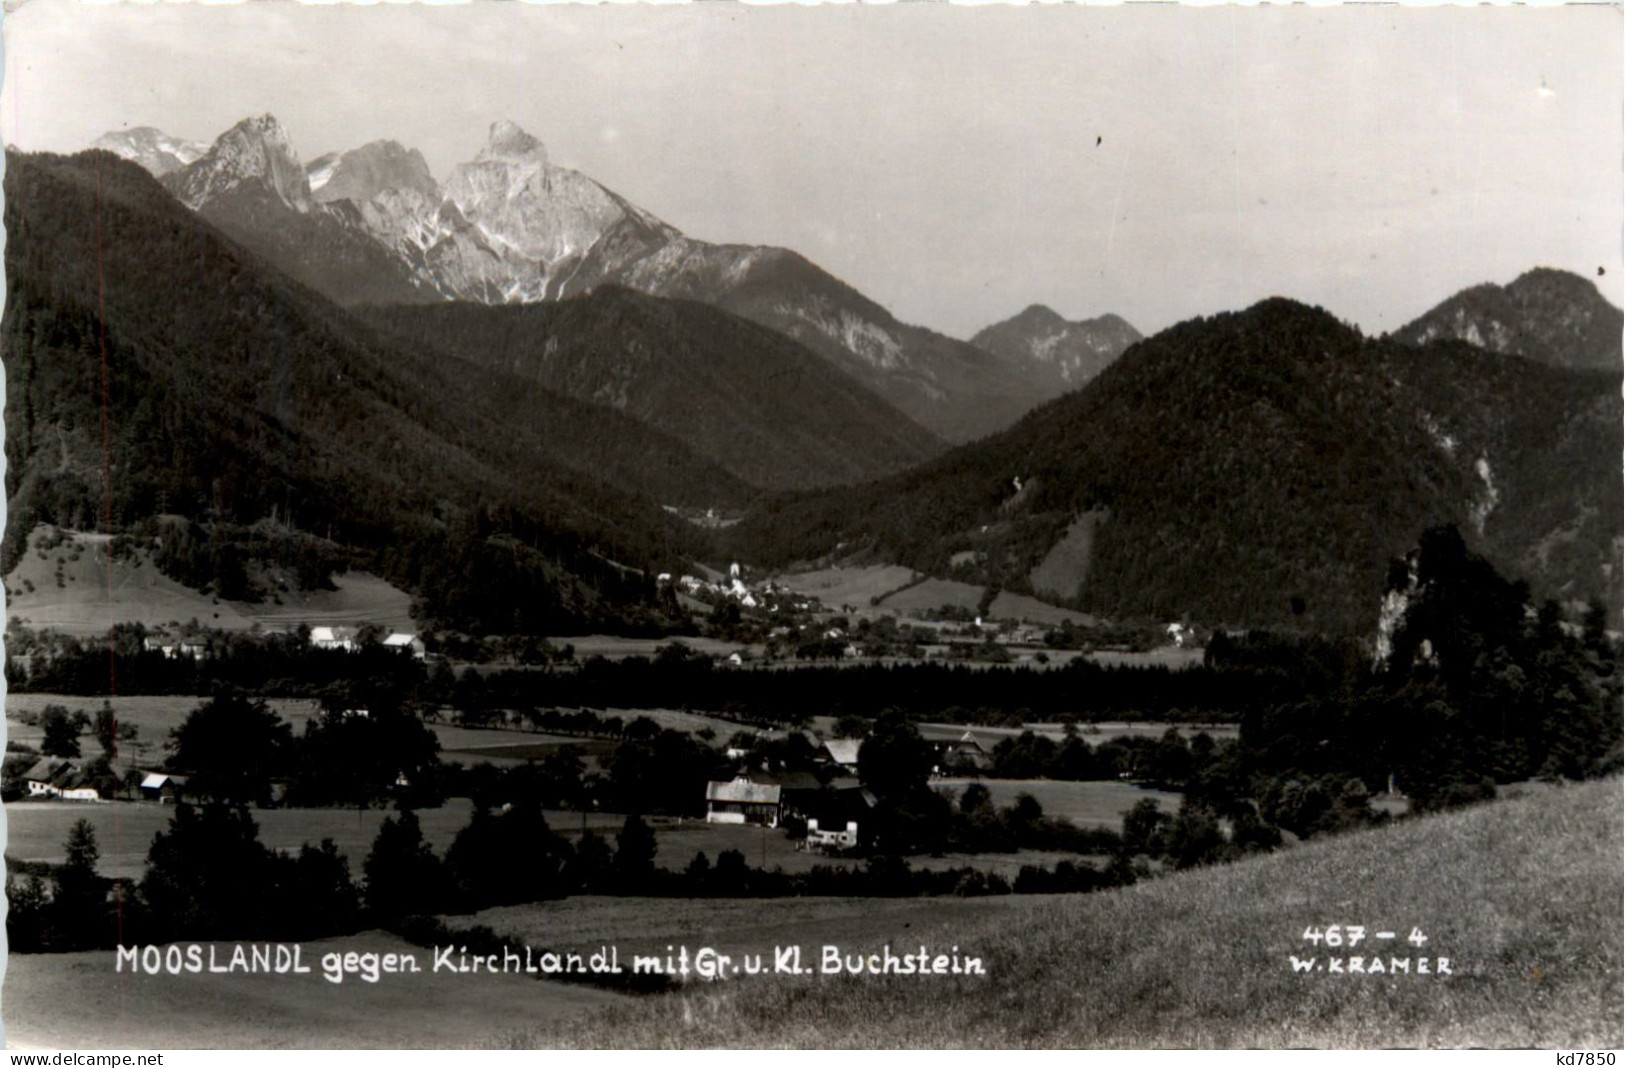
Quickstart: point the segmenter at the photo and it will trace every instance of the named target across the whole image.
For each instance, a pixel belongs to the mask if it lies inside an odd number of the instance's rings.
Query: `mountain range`
[[[240,121],[195,158],[178,168],[132,141],[109,140],[105,146],[151,169],[181,201],[287,273],[343,305],[459,301],[499,304],[559,300],[609,284],[660,296],[704,302],[787,335],[818,354],[936,435],[951,442],[965,441],[1005,427],[1034,405],[1081,381],[1054,360],[1027,352],[995,352],[896,320],[889,311],[793,251],[768,246],[715,244],[693,239],[585,175],[551,162],[544,144],[511,122],[494,123],[477,155],[437,182],[420,153],[387,140],[301,162],[286,132],[271,115]]]
[[[1280,299],[1179,324],[1145,339],[1115,315],[1073,322],[1038,304],[964,342],[911,326],[789,249],[697,242],[581,173],[552,164],[542,143],[510,123],[495,123],[478,155],[437,181],[420,153],[388,140],[302,162],[277,120],[260,115],[202,147],[145,128],[107,135],[104,151],[69,157],[8,153],[6,200],[9,560],[34,521],[97,528],[110,504],[116,530],[175,513],[227,539],[270,522],[312,533],[413,592],[426,622],[494,633],[597,627],[660,629],[665,610],[649,575],[693,562],[881,561],[1037,596],[1104,616],[1369,633],[1394,560],[1441,522],[1541,596],[1621,601],[1620,314],[1587,279],[1547,269],[1457,294],[1389,337],[1368,338],[1321,310]],[[677,518],[695,509],[745,517],[720,535]],[[102,418],[111,448],[103,482]]]

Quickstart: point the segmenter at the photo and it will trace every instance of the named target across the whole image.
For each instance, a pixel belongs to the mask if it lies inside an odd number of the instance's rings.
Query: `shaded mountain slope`
[[[463,303],[370,310],[367,317],[381,328],[392,329],[474,363],[503,371],[552,391],[623,411],[668,433],[740,479],[768,489],[806,488],[860,481],[910,467],[940,452],[943,446],[928,433],[822,359],[782,335],[699,303],[661,299],[608,285],[583,296],[544,304],[493,306]]]
[[[341,303],[437,300],[440,295],[412,274],[407,264],[367,233],[359,210],[348,201],[321,203],[312,198],[309,179],[285,132],[272,116],[264,115],[242,120],[219,137],[202,156],[163,175],[162,182],[176,197],[225,233],[292,278]]]

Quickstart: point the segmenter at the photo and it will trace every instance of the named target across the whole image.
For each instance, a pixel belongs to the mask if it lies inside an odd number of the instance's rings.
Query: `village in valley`
[[[702,622],[697,634],[659,639],[589,636],[517,654],[492,644],[460,646],[461,660],[432,636],[368,623],[302,622],[281,632],[253,622],[246,631],[175,623],[127,625],[114,645],[155,670],[189,682],[265,645],[326,665],[323,687],[284,683],[269,702],[294,727],[370,719],[361,677],[383,665],[400,674],[456,684],[413,706],[446,763],[496,773],[545,761],[580,760],[583,784],[600,774],[616,740],[634,733],[637,723],[674,726],[710,751],[711,776],[691,781],[691,797],[664,798],[655,825],[668,861],[694,834],[689,819],[724,827],[769,829],[786,850],[823,857],[855,859],[872,854],[875,794],[862,779],[859,757],[868,721],[823,710],[731,719],[727,710],[585,709],[552,714],[584,725],[579,735],[561,732],[532,709],[468,707],[457,691],[501,671],[577,674],[607,671],[626,661],[707,660],[714,673],[941,663],[980,671],[998,666],[1055,671],[1077,657],[1171,669],[1199,664],[1203,653],[1193,630],[1180,622],[1135,628],[1103,628],[1083,614],[894,568],[843,567],[751,579],[736,562],[728,572],[656,577]],[[190,785],[196,768],[177,758],[177,735],[196,702],[176,695],[128,693],[96,702],[24,692],[15,697],[4,784],[8,801],[167,805],[207,799]],[[952,795],[973,782],[1013,804],[1023,784],[996,777],[995,747],[1029,729],[1052,743],[1080,737],[1146,739],[1166,733],[1166,724],[1121,722],[1036,724],[1002,713],[973,723],[922,723],[917,732],[932,784]],[[1136,788],[1132,761],[1095,782],[1044,792],[1051,805],[1091,827],[1114,827],[1140,795],[1161,806],[1177,805],[1178,793]],[[31,676],[56,677],[63,658],[94,653],[97,641],[27,624],[27,595],[18,589],[25,606],[14,610],[8,661],[16,694]],[[33,540],[93,581],[109,563],[125,579],[143,568],[140,558],[100,559],[97,539],[48,530]],[[69,809],[24,807],[15,815],[14,841],[47,841],[36,819],[58,833]],[[269,778],[266,804],[288,813],[289,777]],[[975,615],[992,605],[1033,611],[1038,621]],[[602,826],[609,808],[585,788],[593,826]],[[1015,868],[1001,849],[987,869],[1009,873]],[[1235,725],[1208,724],[1208,737],[1232,737]],[[396,793],[411,787],[405,767],[391,786]],[[62,844],[59,836],[37,861],[50,861]],[[381,809],[392,800],[387,789],[369,800]],[[564,831],[576,822],[567,814],[552,813]],[[96,753],[92,735],[114,742]]]

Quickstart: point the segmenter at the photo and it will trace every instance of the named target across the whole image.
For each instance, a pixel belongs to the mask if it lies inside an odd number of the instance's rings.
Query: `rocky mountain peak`
[[[409,191],[417,193],[427,200],[439,200],[439,190],[421,153],[392,140],[379,140],[346,152],[330,154],[312,161],[307,170],[312,193],[316,200],[324,203],[345,199],[361,204],[389,191]]]
[[[196,210],[215,197],[251,180],[258,180],[290,206],[302,211],[308,210],[311,200],[308,178],[287,134],[274,115],[264,114],[242,120],[220,136],[205,154],[172,176],[177,197]]]
[[[1046,305],[1034,303],[1013,317],[985,328],[973,337],[970,343],[1004,360],[1012,368],[1045,381],[1045,392],[1051,395],[1070,390],[1093,378],[1142,336],[1119,316],[1108,314],[1090,320],[1070,321]]]
[[[510,120],[501,120],[491,124],[486,144],[477,157],[479,161],[493,160],[510,161],[536,161],[545,165],[548,161],[544,144]]]

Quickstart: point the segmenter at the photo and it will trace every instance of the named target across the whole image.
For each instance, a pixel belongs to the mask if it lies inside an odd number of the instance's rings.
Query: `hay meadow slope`
[[[985,957],[986,978],[778,978],[703,986],[565,1026],[492,1036],[495,1044],[521,1046],[1164,1047],[1478,1047],[1609,1048],[1621,1045],[1622,790],[1616,779],[1577,785],[1513,787],[1525,796],[1313,843],[1256,860],[1180,874],[1114,892],[1052,899],[1023,916],[962,931],[958,946]],[[1450,957],[1452,975],[1295,974],[1287,957],[1330,956],[1303,940],[1305,929],[1336,923],[1399,932],[1390,956]],[[1403,941],[1415,926],[1429,939],[1420,950]]]

